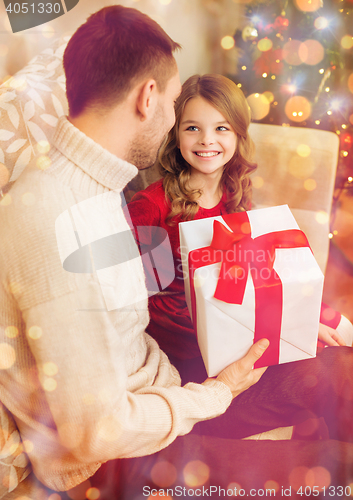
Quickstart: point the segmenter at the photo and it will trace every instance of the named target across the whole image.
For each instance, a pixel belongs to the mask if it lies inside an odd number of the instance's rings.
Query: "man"
[[[251,370],[268,345],[266,339],[254,345],[243,359],[227,368],[216,378],[181,388],[178,374],[154,340],[144,332],[148,323],[147,298],[141,261],[128,235],[129,228],[122,211],[120,193],[138,170],[153,164],[160,144],[174,122],[173,103],[181,89],[173,53],[178,47],[155,22],[136,10],[111,5],[92,15],[71,39],[64,56],[70,116],[59,121],[50,155],[53,165],[43,173],[34,167],[25,172],[11,190],[12,205],[0,215],[2,232],[0,259],[0,322],[3,342],[10,345],[13,359],[1,373],[0,399],[15,418],[37,478],[51,489],[66,491],[93,476],[91,484],[101,485],[101,498],[135,498],[133,493],[102,485],[102,477],[109,482],[119,459],[152,455],[150,460],[138,459],[123,462],[125,467],[151,467],[162,449],[173,454],[179,468],[198,449],[205,455],[229,460],[217,471],[228,479],[241,462],[243,449],[250,449],[254,462],[253,443],[206,440],[197,435],[182,437],[169,446],[177,437],[188,434],[195,424],[223,414],[233,400],[239,403],[201,433],[239,438],[258,431],[260,414],[267,418],[261,426],[269,428],[290,422],[292,410],[316,405],[317,415],[323,414],[329,405],[318,401],[321,394],[310,386],[302,395],[304,383],[296,378],[300,370],[289,366],[280,367],[288,383],[282,385],[283,376],[265,376],[275,370],[268,369],[263,378],[264,383],[255,385],[265,370]],[[313,367],[332,403],[335,390],[352,387],[352,355],[346,350],[337,349]],[[124,258],[105,267],[96,263],[109,257],[95,252],[95,242],[104,239],[119,244],[116,234],[125,240],[121,252],[129,249]],[[353,406],[344,393],[334,397],[343,401],[342,423],[347,423],[347,437],[352,437],[348,414]],[[339,378],[331,369],[324,375],[328,362],[337,367],[340,362],[345,385],[339,384]],[[37,203],[27,208],[21,202],[21,196],[30,190]],[[279,399],[284,409],[276,412],[267,399],[273,390],[277,408]],[[133,474],[120,477],[118,484],[137,476]],[[312,465],[314,451],[305,450]],[[262,447],[262,463],[269,461]],[[100,475],[92,476],[104,462]]]
[[[181,388],[179,375],[155,342],[144,332],[148,322],[147,298],[141,261],[135,252],[132,259],[110,268],[78,274],[68,272],[60,259],[67,249],[79,242],[80,246],[106,235],[105,231],[112,227],[116,233],[126,233],[129,228],[122,211],[120,194],[125,185],[136,175],[138,169],[151,165],[165,136],[174,123],[174,102],[180,91],[180,82],[173,52],[178,47],[157,24],[139,11],[114,5],[95,13],[72,37],[64,56],[70,116],[60,119],[50,154],[52,165],[44,174],[34,167],[24,173],[11,191],[13,203],[10,210],[1,212],[1,329],[3,341],[15,358],[1,374],[1,401],[14,416],[36,475],[41,482],[55,490],[67,490],[87,479],[107,460],[152,454],[167,446],[179,435],[188,433],[197,421],[214,417],[225,411],[233,397],[257,381],[263,371],[250,369],[268,343],[255,345],[243,361],[221,374],[218,379]],[[22,194],[29,190],[37,202],[27,211],[21,201]]]

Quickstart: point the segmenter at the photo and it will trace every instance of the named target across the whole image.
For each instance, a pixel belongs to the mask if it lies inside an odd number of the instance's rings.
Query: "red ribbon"
[[[251,229],[248,216],[246,212],[231,214],[223,215],[223,219],[232,230],[232,233],[221,223],[215,219],[213,239],[210,246],[191,251],[188,257],[193,324],[196,331],[196,300],[194,282],[194,276],[196,269],[218,262],[222,262],[214,297],[227,303],[242,304],[249,272],[250,270],[255,290],[255,322],[254,343],[262,338],[266,338],[270,341],[270,345],[259,361],[255,363],[255,367],[267,366],[278,364],[283,303],[282,281],[273,268],[276,248],[310,247],[305,234],[299,230],[286,230],[265,234],[255,238],[251,238]]]

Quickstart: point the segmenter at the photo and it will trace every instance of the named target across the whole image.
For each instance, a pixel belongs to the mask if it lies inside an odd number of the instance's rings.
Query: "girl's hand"
[[[319,325],[319,330],[318,339],[325,344],[329,346],[346,346],[345,342],[335,329],[321,323]]]

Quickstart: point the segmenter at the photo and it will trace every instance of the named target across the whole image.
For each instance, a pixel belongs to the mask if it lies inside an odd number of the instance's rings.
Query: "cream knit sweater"
[[[49,154],[52,164],[46,171],[41,171],[33,163],[21,176],[10,191],[11,203],[0,206],[0,399],[14,416],[36,475],[45,484],[54,489],[63,490],[70,488],[92,475],[103,462],[111,459],[148,455],[168,446],[177,436],[187,434],[196,422],[222,414],[231,402],[231,391],[222,383],[212,380],[200,385],[190,383],[181,389],[179,375],[155,342],[144,332],[149,320],[143,272],[140,257],[114,267],[112,288],[114,307],[108,307],[99,272],[75,274],[63,269],[56,237],[56,220],[63,213],[80,203],[108,193],[114,225],[122,231],[129,230],[121,206],[120,191],[138,173],[135,167],[115,157],[79,131],[64,117],[59,122],[52,148]]]

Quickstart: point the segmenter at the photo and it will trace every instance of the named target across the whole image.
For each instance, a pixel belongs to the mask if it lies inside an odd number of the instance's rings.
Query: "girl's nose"
[[[213,144],[214,143],[214,139],[212,135],[213,134],[208,133],[204,133],[201,137],[200,139],[200,143],[203,145],[208,146]]]

